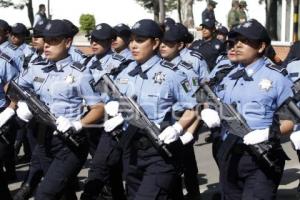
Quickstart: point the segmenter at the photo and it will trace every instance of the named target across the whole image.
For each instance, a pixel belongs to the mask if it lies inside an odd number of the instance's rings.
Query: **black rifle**
[[[54,129],[56,129],[56,117],[50,112],[48,107],[41,101],[39,99],[35,94],[30,91],[27,91],[19,86],[16,82],[12,80],[9,84],[6,95],[14,102],[22,101],[26,102],[30,110],[33,114],[33,116],[37,117],[39,121],[40,122],[53,128]],[[75,134],[74,128],[71,128],[64,133],[56,131],[53,133],[56,134],[61,138],[62,138],[66,141],[70,142],[77,147],[80,145],[78,141],[74,138],[74,132]]]
[[[197,100],[201,102],[207,102],[212,103],[216,108],[218,112],[222,122],[231,134],[242,138],[248,133],[252,131],[252,130],[248,125],[243,117],[238,113],[233,105],[229,105],[222,102],[205,82],[200,87],[196,94]],[[263,160],[269,167],[273,167],[277,170],[277,159],[271,154],[272,146],[270,143],[265,142],[253,145],[248,145],[251,154],[252,154],[259,160]],[[205,96],[205,100],[203,98]]]
[[[158,136],[161,132],[159,128],[152,122],[148,118],[141,107],[131,98],[123,95],[107,74],[104,74],[99,81],[95,83],[94,88],[98,91],[104,92],[114,99],[116,99],[120,103],[119,109],[124,119],[130,124],[142,130],[145,130],[146,135],[156,149],[160,152],[162,152],[169,157],[172,157],[172,153],[167,149],[166,145],[160,140]]]

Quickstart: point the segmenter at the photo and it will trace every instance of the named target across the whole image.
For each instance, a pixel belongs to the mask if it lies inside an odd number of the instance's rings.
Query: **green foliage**
[[[154,8],[154,6],[158,6],[158,0],[136,0],[137,3],[148,10],[149,11],[153,12]],[[174,10],[177,8],[177,0],[165,0],[165,8],[167,12]]]
[[[88,33],[93,29],[95,28],[95,20],[94,15],[88,14],[82,14],[80,17],[80,30],[82,30]]]

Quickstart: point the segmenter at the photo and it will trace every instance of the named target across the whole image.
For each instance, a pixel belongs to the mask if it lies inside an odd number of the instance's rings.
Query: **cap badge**
[[[101,30],[102,28],[101,24],[100,26],[99,24],[96,28],[96,30]]]
[[[245,28],[248,28],[252,26],[252,23],[251,22],[247,22],[243,24],[244,29]]]
[[[139,22],[135,24],[132,28],[134,29],[138,29],[141,25]]]

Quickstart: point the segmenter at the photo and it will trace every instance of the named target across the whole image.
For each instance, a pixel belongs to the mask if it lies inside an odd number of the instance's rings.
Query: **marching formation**
[[[78,173],[86,163],[88,153],[92,158],[80,200],[108,199],[121,200],[170,200],[201,199],[197,176],[198,172],[193,145],[201,132],[209,129],[211,133],[207,141],[212,143],[212,153],[219,170],[220,199],[227,200],[270,200],[275,199],[287,157],[280,144],[280,136],[288,133],[295,150],[300,151],[300,133],[294,128],[300,119],[300,113],[297,104],[300,99],[297,85],[299,80],[298,57],[291,54],[284,63],[277,59],[266,29],[254,18],[231,25],[229,32],[224,26],[216,30],[216,21],[209,17],[203,19],[201,26],[202,39],[197,41],[184,25],[167,18],[162,25],[148,18],[137,21],[131,28],[122,23],[113,27],[105,23],[98,24],[90,34],[89,38],[92,55],[85,55],[71,43],[79,28],[67,20],[53,20],[41,19],[34,25],[30,46],[24,41],[31,34],[21,22],[11,26],[4,20],[0,20],[0,110],[0,197],[5,200],[23,200],[32,197],[39,200],[77,199],[75,192],[78,187]],[[29,169],[19,190],[12,198],[7,184],[15,179],[15,162],[19,162],[18,154],[22,145],[25,153],[25,159],[30,160]],[[183,195],[183,183],[188,193]]]

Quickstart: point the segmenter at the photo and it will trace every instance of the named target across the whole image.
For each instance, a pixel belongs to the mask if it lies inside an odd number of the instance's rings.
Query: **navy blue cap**
[[[164,23],[166,26],[173,25],[177,24],[176,23],[174,19],[167,17],[169,18],[165,18]]]
[[[69,28],[70,32],[69,33],[69,37],[74,37],[79,31],[78,27],[76,26],[70,21],[66,19],[63,19],[63,20],[65,23]]]
[[[98,24],[92,32],[91,35],[91,37],[93,37],[98,40],[105,40],[112,39],[116,38],[116,33],[113,28],[109,25],[105,23],[100,23],[102,24]]]
[[[234,38],[238,36],[239,35],[241,35],[247,38],[248,39],[262,41],[268,43],[266,44],[270,44],[271,40],[268,33],[264,26],[254,19],[251,19],[247,21],[237,26],[236,26],[230,31],[228,36],[231,38]]]
[[[49,20],[45,28],[42,33],[44,37],[69,37],[70,29],[70,27],[66,26],[66,23],[62,20]]]
[[[126,38],[130,37],[131,31],[129,27],[129,26],[126,25],[122,23],[119,24],[113,27],[114,30],[119,37],[126,37]]]
[[[161,38],[163,33],[162,34],[162,30],[160,27],[154,20],[148,19],[144,19],[135,23],[131,30],[131,32],[139,36],[146,37],[157,38]]]
[[[33,37],[43,37],[43,32],[48,22],[48,20],[41,20],[37,22],[37,23],[33,28]]]
[[[24,24],[20,23],[17,23],[13,25],[11,29],[11,32],[14,36],[14,34],[16,35],[20,35],[27,36],[27,38],[30,34],[29,30],[28,30]]]
[[[218,4],[217,2],[213,0],[209,0],[208,3],[210,5],[214,7]]]
[[[7,22],[1,19],[0,20],[0,29],[7,30],[7,31],[11,31],[11,28]]]
[[[165,31],[162,39],[164,41],[175,42],[179,42],[183,41],[184,37],[184,32],[180,30],[180,27],[174,24],[175,25],[169,25],[165,27]]]
[[[182,37],[183,37],[181,41],[183,41],[185,43],[190,43],[194,40],[194,36],[188,31],[187,26],[186,28],[183,24],[179,23],[176,23],[176,26],[178,26],[181,32]]]
[[[222,26],[218,28],[217,27],[217,32],[225,35],[228,35],[228,29],[226,27]]]
[[[215,28],[215,21],[211,19],[207,18],[205,19],[204,19],[200,25],[201,26],[207,27],[207,28],[211,29]]]

